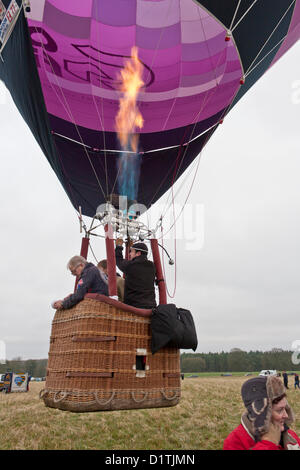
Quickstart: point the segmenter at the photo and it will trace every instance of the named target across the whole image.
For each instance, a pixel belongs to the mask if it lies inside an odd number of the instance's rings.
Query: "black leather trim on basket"
[[[179,373],[163,373],[163,377],[166,378],[177,378],[181,376],[181,374]]]
[[[116,336],[94,336],[90,337],[82,336],[73,336],[72,339],[73,342],[99,342],[112,341],[116,341]]]

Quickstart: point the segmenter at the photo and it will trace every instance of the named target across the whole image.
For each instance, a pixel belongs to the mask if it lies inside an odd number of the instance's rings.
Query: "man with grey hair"
[[[81,301],[84,297],[86,293],[96,293],[108,296],[108,288],[100,275],[98,268],[81,256],[74,256],[68,261],[67,267],[70,271],[72,275],[76,276],[78,279],[77,287],[75,292],[63,300],[58,300],[53,303],[53,308],[58,309],[67,309],[72,307]]]

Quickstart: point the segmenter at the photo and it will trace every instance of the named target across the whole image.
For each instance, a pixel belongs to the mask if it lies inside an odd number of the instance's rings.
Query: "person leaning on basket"
[[[144,309],[151,309],[156,307],[155,290],[154,286],[156,273],[155,266],[153,262],[147,259],[148,249],[146,243],[136,242],[131,246],[129,254],[129,260],[124,260],[122,251],[123,249],[123,239],[117,239],[115,252],[116,258],[116,263],[118,267],[125,275],[124,300],[125,304]]]
[[[67,309],[72,307],[81,301],[84,297],[86,293],[94,293],[106,295],[108,296],[108,287],[101,277],[98,268],[81,256],[74,256],[69,261],[67,267],[73,275],[78,277],[77,288],[75,292],[64,299],[55,301],[52,305],[54,309]]]
[[[287,427],[294,421],[294,416],[292,410],[287,401],[286,397],[285,388],[281,380],[275,376],[259,376],[246,381],[243,385],[241,391],[243,401],[247,411],[241,416],[241,424],[231,432],[224,442],[223,450],[300,450],[300,440],[296,433]]]
[[[121,277],[117,272],[116,276],[117,288],[118,300],[122,302],[124,301],[124,289],[125,281],[123,277]],[[107,261],[108,260],[104,259],[99,262],[98,262],[97,266],[100,272],[100,274],[105,283],[108,285],[108,276]]]

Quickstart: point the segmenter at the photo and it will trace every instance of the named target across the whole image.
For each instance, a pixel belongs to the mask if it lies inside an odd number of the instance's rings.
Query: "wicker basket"
[[[151,354],[150,310],[143,310],[134,308],[100,295],[87,294],[84,300],[71,309],[57,311],[53,319],[45,389],[39,394],[46,406],[74,412],[81,412],[175,406],[178,402],[181,394],[180,385],[180,365],[179,350],[175,348],[163,348],[154,355]]]

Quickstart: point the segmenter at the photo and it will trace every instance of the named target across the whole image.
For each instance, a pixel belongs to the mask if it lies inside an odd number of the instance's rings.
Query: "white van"
[[[262,370],[259,374],[259,376],[269,376],[273,375],[277,376],[277,370]]]

